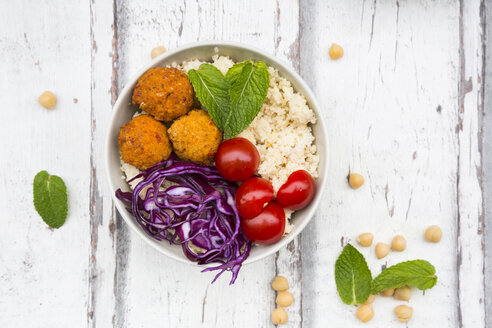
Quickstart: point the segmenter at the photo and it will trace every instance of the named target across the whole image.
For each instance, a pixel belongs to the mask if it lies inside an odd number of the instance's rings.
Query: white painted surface
[[[26,1],[0,2],[0,94],[5,103],[0,128],[1,169],[0,203],[4,228],[0,230],[0,327],[269,327],[275,296],[268,284],[278,272],[289,277],[296,302],[289,309],[289,327],[328,327],[363,326],[354,317],[355,308],[344,305],[338,298],[333,277],[333,266],[343,243],[354,242],[358,233],[371,230],[379,241],[389,242],[394,234],[403,233],[408,241],[408,251],[377,261],[371,249],[363,249],[375,276],[384,264],[390,265],[406,259],[423,258],[435,264],[439,277],[438,286],[424,294],[416,291],[410,302],[415,314],[408,327],[470,327],[486,327],[484,274],[485,254],[482,164],[485,62],[485,1],[290,1],[165,1],[91,1],[81,2]],[[227,276],[210,286],[212,275],[163,257],[130,232],[115,212],[103,173],[103,139],[111,108],[118,90],[138,68],[149,61],[151,48],[161,44],[169,49],[192,41],[209,39],[240,41],[258,46],[293,64],[312,87],[324,109],[331,141],[329,189],[317,216],[300,237],[276,256],[244,267],[235,285],[229,288]],[[66,225],[55,232],[47,228],[32,208],[32,177],[43,168],[66,179],[71,207]],[[378,298],[374,306],[376,314],[368,327],[393,327],[398,324],[392,312],[398,301]],[[439,224],[445,233],[442,242],[433,246],[423,241],[423,232],[428,224]],[[56,110],[48,111],[37,105],[37,96],[47,88],[60,97]],[[366,184],[358,191],[350,190],[345,178],[351,169],[366,176]],[[327,53],[332,41],[343,45],[346,55],[339,61],[330,60]]]

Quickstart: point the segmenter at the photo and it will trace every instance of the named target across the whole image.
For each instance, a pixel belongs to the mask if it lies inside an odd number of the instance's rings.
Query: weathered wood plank
[[[486,328],[492,324],[492,225],[489,223],[492,216],[492,117],[491,113],[492,105],[492,26],[492,1],[488,0],[484,2],[482,9],[482,24],[485,29],[485,33],[483,33],[484,43],[485,60],[483,68],[484,69],[483,102],[483,123],[482,121],[483,131],[482,136],[483,140],[482,151],[482,166],[483,180],[482,184],[484,199],[484,206],[485,230],[484,234],[485,242],[485,286]]]
[[[459,6],[459,61],[460,65],[458,91],[459,119],[456,129],[458,140],[458,166],[456,186],[457,190],[457,211],[458,247],[457,251],[458,273],[458,294],[459,302],[458,315],[459,325],[463,327],[485,327],[485,314],[484,257],[485,253],[483,236],[484,226],[484,204],[482,196],[482,119],[484,112],[484,66],[485,55],[484,50],[483,1],[465,1],[461,0]]]
[[[365,2],[354,1],[322,2],[302,2],[301,73],[313,87],[325,109],[330,139],[330,169],[329,188],[316,218],[303,235],[303,306],[304,326],[320,326],[329,312],[332,326],[356,325],[355,308],[348,307],[339,301],[333,278],[333,267],[342,245],[348,242],[354,243],[358,233],[369,231],[375,233],[375,241],[389,242],[396,233],[403,233],[408,241],[408,250],[400,254],[393,253],[383,260],[376,260],[372,249],[363,249],[374,275],[379,273],[382,265],[391,265],[406,259],[423,258],[435,264],[439,278],[438,286],[424,295],[415,291],[409,304],[414,307],[413,326],[432,327],[437,319],[444,326],[458,326],[456,258],[458,213],[477,216],[470,208],[456,208],[458,174],[464,174],[457,169],[458,156],[463,149],[459,145],[455,128],[459,120],[458,92],[459,72],[459,5],[453,1],[429,2],[425,1]],[[377,299],[374,305],[376,314],[371,324],[388,327],[396,322],[392,309],[399,303],[389,299]],[[430,245],[423,240],[423,232],[428,224],[439,224],[444,232],[443,240],[438,245]],[[361,172],[366,178],[365,186],[356,191],[349,189],[345,178],[350,171]],[[337,62],[329,60],[327,52],[332,42],[340,43],[345,48],[345,56]],[[466,137],[476,141],[476,130],[468,131]],[[473,201],[478,192],[474,189],[468,189]],[[466,247],[477,251],[472,242],[467,240]],[[478,307],[475,316],[479,318],[483,313]],[[463,284],[470,277],[463,272]],[[467,188],[460,185],[461,194]],[[471,116],[476,109],[470,108]]]
[[[276,1],[275,15],[274,42],[275,50],[274,54],[279,58],[291,63],[291,64],[299,73],[300,65],[300,23],[299,19],[300,3],[296,0],[294,1]],[[294,295],[294,303],[286,309],[289,317],[286,327],[301,327],[303,318],[302,307],[302,265],[301,240],[302,236],[300,235],[277,253],[275,259],[276,275],[284,275],[289,279],[290,287],[289,291]]]
[[[90,131],[91,95],[89,16],[88,2],[44,1],[0,2],[0,20],[1,24],[0,43],[0,90],[3,106],[0,128],[0,142],[2,175],[0,189],[0,202],[3,226],[0,230],[0,327],[83,327],[87,325],[87,306],[88,292],[87,285],[88,251],[90,247],[89,230]],[[68,218],[64,226],[57,230],[49,229],[34,210],[32,203],[32,181],[35,174],[43,168],[62,177],[66,183],[69,196],[69,207]],[[59,98],[55,109],[47,110],[38,105],[37,98],[45,89],[52,90]]]
[[[275,274],[275,262],[273,257],[244,267],[235,286],[229,287],[225,276],[212,286],[208,285],[214,275],[199,273],[198,269],[177,263],[158,254],[132,234],[129,249],[125,300],[124,309],[120,312],[126,314],[124,324],[129,327],[154,322],[165,322],[170,326],[220,326],[250,327],[252,323],[259,326],[267,326],[270,322],[270,311],[274,306],[274,294],[268,285]],[[227,2],[207,3],[198,3],[191,1],[159,7],[147,2],[118,2],[119,70],[120,86],[124,85],[129,76],[148,60],[150,51],[154,46],[162,44],[168,48],[194,41],[210,39],[231,40],[250,43],[273,52],[277,46],[284,52],[287,59],[290,53],[286,46],[295,42],[297,34],[290,35],[283,32],[299,28],[296,22],[293,28],[287,24],[292,8],[294,16],[299,14],[297,2],[289,2],[292,6],[285,5],[285,22],[280,28],[276,21],[279,13],[275,2],[260,5],[261,1],[234,3]],[[254,11],[256,15],[242,15]],[[285,275],[295,277],[287,271]],[[294,307],[294,321],[297,311]],[[285,267],[279,262],[283,272]],[[142,297],[146,299],[145,303],[141,302]]]

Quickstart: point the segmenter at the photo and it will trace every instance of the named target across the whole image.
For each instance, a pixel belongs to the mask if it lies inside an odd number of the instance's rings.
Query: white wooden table
[[[403,233],[408,241],[408,250],[377,262],[371,249],[363,249],[374,275],[384,266],[408,259],[425,258],[437,266],[438,285],[427,293],[415,292],[410,302],[415,314],[407,327],[491,327],[491,241],[486,224],[491,215],[492,130],[492,41],[492,1],[358,0],[138,1],[122,0],[48,1],[0,1],[0,90],[3,117],[0,121],[0,205],[2,209],[0,235],[0,327],[269,327],[275,296],[268,284],[277,273],[289,277],[296,302],[289,309],[289,327],[363,327],[354,316],[355,308],[344,305],[338,297],[333,278],[334,264],[343,244],[354,241],[359,232],[372,231],[378,241],[389,242],[394,234]],[[299,238],[274,256],[243,268],[236,284],[230,287],[226,276],[210,286],[213,275],[200,273],[199,269],[172,261],[151,248],[129,230],[114,208],[105,178],[103,161],[104,139],[112,106],[120,90],[137,69],[149,61],[151,48],[161,44],[170,49],[193,41],[210,39],[238,41],[256,45],[291,63],[309,83],[321,103],[330,139],[329,186],[316,216]],[[68,222],[59,230],[48,229],[32,206],[32,178],[42,168],[63,177],[68,187],[70,204]],[[379,297],[374,305],[376,316],[366,327],[400,327],[391,311],[399,302]],[[428,224],[439,224],[445,232],[441,243],[433,245],[423,242],[423,232]],[[39,107],[36,97],[47,88],[59,96],[58,108],[50,111]],[[350,169],[366,176],[366,184],[358,191],[350,190],[345,179]],[[330,60],[327,53],[332,41],[343,45],[346,55],[339,61]]]

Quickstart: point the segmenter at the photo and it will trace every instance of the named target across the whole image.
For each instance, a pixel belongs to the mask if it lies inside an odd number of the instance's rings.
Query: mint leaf
[[[367,300],[371,292],[371,286],[372,276],[364,257],[358,250],[351,245],[347,244],[338,258],[335,265],[335,279],[338,292],[343,302],[349,305],[354,304],[362,304]]]
[[[224,126],[225,139],[233,138],[248,127],[260,110],[266,97],[269,84],[269,77],[268,68],[264,62],[258,62],[254,64],[250,61],[235,64],[227,73],[226,78],[230,84],[230,111]]]
[[[386,289],[397,288],[404,286],[412,286],[423,290],[431,288],[436,284],[437,280],[436,272],[434,266],[425,260],[415,260],[411,261],[408,261],[397,264],[390,267],[381,272],[374,280],[372,284],[372,294],[377,294]]]
[[[35,177],[33,183],[33,201],[36,210],[46,224],[53,228],[58,228],[62,226],[66,220],[68,208],[68,203],[66,187],[63,181],[59,176],[51,175],[46,171],[40,171]]]
[[[205,63],[200,65],[199,71],[191,70],[188,73],[188,77],[193,86],[198,99],[207,110],[212,119],[219,129],[223,131],[230,110],[229,101],[229,83],[221,72],[215,66]]]
[[[226,74],[226,78],[230,84],[231,85],[235,83],[237,79],[240,75],[243,69],[246,64],[253,63],[249,60],[234,64],[227,72]]]

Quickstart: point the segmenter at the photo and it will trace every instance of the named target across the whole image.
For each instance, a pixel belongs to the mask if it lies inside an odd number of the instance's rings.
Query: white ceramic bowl
[[[131,213],[125,209],[125,204],[114,196],[114,191],[120,188],[124,191],[128,191],[130,186],[121,178],[123,174],[120,170],[120,156],[118,144],[118,135],[120,126],[130,121],[137,108],[131,105],[131,99],[134,86],[141,75],[147,70],[152,67],[164,66],[194,59],[198,59],[202,61],[210,61],[212,56],[217,53],[231,57],[234,61],[238,62],[249,59],[262,61],[278,69],[281,75],[291,81],[296,91],[301,92],[306,98],[310,107],[314,110],[317,116],[317,122],[313,127],[316,144],[320,160],[319,171],[319,176],[316,180],[316,193],[312,202],[305,208],[293,214],[292,221],[295,227],[292,232],[273,245],[252,247],[250,254],[244,264],[251,263],[273,254],[293,240],[305,227],[312,218],[320,202],[322,193],[325,187],[327,178],[328,154],[327,150],[328,142],[324,123],[320,108],[311,90],[303,80],[289,65],[282,62],[273,56],[257,48],[248,45],[232,42],[208,41],[189,44],[167,52],[156,58],[136,73],[121,92],[113,108],[112,115],[107,135],[105,154],[107,176],[114,201],[119,212],[130,227],[135,232],[150,245],[167,256],[182,262],[190,264],[198,264],[189,260],[184,254],[181,247],[174,245],[170,245],[167,241],[160,242],[150,237],[138,224]]]

